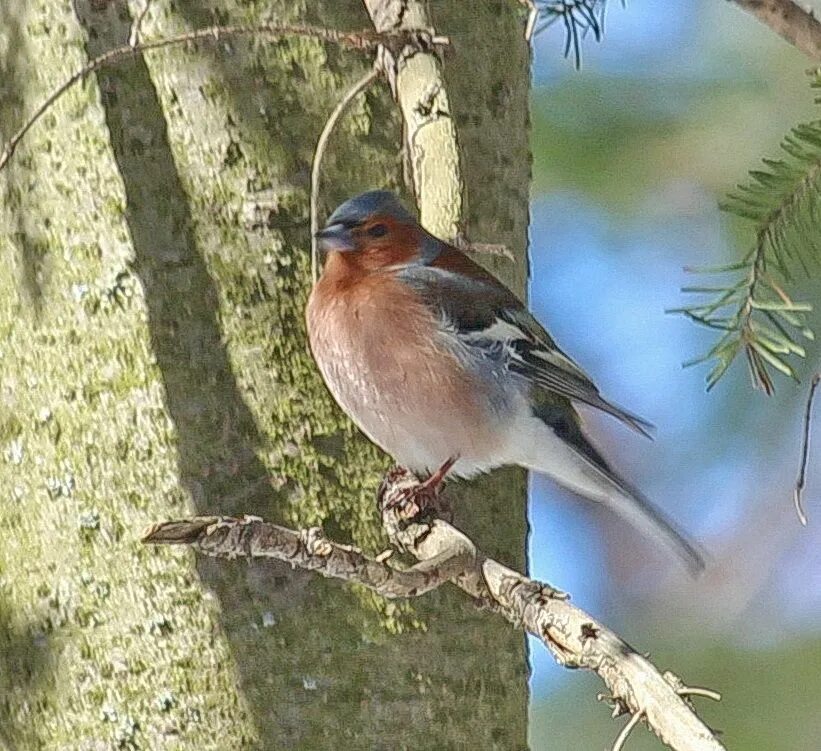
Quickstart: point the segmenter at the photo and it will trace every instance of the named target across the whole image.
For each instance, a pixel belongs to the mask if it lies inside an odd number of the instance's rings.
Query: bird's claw
[[[417,518],[426,511],[431,510],[438,515],[448,510],[447,505],[442,503],[440,496],[444,479],[459,457],[454,455],[447,460],[432,474],[425,480],[420,483],[404,488],[385,504],[384,509],[394,511],[403,519],[408,520]]]

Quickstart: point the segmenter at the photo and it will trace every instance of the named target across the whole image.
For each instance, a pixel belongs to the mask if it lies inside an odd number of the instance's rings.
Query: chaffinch
[[[614,416],[645,436],[651,426],[646,421],[606,401],[582,369],[558,348],[553,339],[509,290],[459,250],[427,233],[391,192],[371,190],[339,205],[317,237],[327,256],[321,276],[311,294],[306,313],[311,350],[326,383],[335,400],[367,436],[403,466],[421,474],[436,470],[430,480],[437,485],[445,473],[466,478],[509,463],[546,474],[568,489],[613,508],[641,531],[678,553],[693,571],[704,567],[700,554],[651,503],[617,475],[584,434],[573,402],[589,405]]]

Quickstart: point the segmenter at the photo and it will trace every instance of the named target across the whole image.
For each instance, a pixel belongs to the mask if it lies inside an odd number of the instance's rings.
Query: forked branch
[[[407,520],[396,510],[401,494],[419,483],[409,471],[398,469],[389,474],[380,491],[379,502],[384,527],[393,546],[414,556],[419,562],[407,570],[389,564],[386,553],[373,559],[355,548],[328,541],[317,528],[297,532],[254,518],[199,517],[157,524],[144,536],[144,542],[155,544],[187,544],[205,554],[220,557],[272,557],[334,578],[357,582],[389,598],[418,596],[450,581],[482,605],[504,616],[512,623],[539,638],[562,666],[588,669],[598,674],[608,689],[608,699],[622,712],[633,715],[629,728],[643,720],[663,742],[676,751],[720,751],[724,748],[711,730],[697,717],[687,697],[696,695],[717,696],[713,691],[687,687],[672,673],[663,673],[605,626],[569,602],[566,595],[549,586],[526,577],[483,555],[465,534],[441,519]],[[623,744],[627,734],[623,731],[617,744]]]

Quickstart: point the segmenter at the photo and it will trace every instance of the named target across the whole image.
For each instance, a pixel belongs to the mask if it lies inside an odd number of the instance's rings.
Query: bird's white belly
[[[312,345],[319,368],[329,389],[337,402],[363,432],[400,464],[418,472],[433,471],[449,458],[458,454],[459,460],[451,472],[459,476],[470,476],[499,465],[500,419],[486,401],[486,387],[472,383],[470,374],[463,370],[452,354],[427,341],[422,347],[391,345],[359,330],[354,338],[344,334],[345,326],[312,331]],[[403,342],[403,337],[414,337],[414,331],[393,331],[391,341]],[[337,336],[327,335],[332,329]]]

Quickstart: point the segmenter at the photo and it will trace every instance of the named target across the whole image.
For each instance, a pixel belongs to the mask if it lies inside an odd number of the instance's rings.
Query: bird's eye
[[[385,224],[378,223],[372,226],[367,230],[367,234],[372,237],[378,238],[384,236],[388,230]]]

